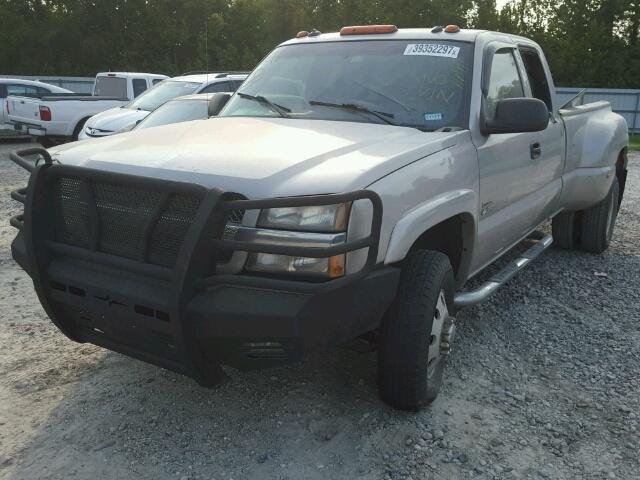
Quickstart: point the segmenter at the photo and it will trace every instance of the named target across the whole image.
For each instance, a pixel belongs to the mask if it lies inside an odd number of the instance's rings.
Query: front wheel
[[[409,255],[404,263],[396,298],[383,320],[378,361],[379,391],[382,399],[391,406],[403,410],[415,411],[433,401],[438,394],[442,381],[446,358],[450,350],[455,330],[453,312],[454,280],[452,268],[447,256],[439,252],[424,250],[418,250]]]

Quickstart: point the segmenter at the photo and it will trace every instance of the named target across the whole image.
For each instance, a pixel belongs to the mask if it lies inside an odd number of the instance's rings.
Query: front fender
[[[411,248],[421,235],[428,230],[444,221],[459,215],[463,222],[463,240],[464,250],[460,265],[459,276],[464,279],[468,270],[473,251],[477,220],[476,215],[478,200],[476,192],[468,189],[461,189],[443,193],[411,209],[397,222],[392,231],[384,262],[389,265],[403,260],[409,252]]]

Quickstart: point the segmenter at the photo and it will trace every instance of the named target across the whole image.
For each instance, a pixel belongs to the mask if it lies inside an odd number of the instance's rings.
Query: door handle
[[[535,159],[539,158],[542,154],[542,148],[540,142],[535,142],[530,145],[530,151],[531,159]]]

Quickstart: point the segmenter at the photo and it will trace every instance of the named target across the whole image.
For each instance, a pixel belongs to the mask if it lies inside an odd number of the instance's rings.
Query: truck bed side
[[[627,145],[628,131],[626,120],[612,111],[609,103],[602,101],[560,110],[559,114],[565,126],[567,143],[563,180],[564,184],[561,202],[566,210],[579,210],[587,208],[603,199],[608,192],[616,172],[616,162]]]
[[[25,126],[31,134],[43,136],[52,136],[71,137],[79,123],[96,114],[108,109],[120,106],[127,101],[113,97],[106,97],[86,95],[66,94],[54,94],[56,95],[32,96],[9,96],[7,100],[9,104],[9,112],[8,119],[10,123]],[[40,107],[47,107],[51,113],[51,121],[40,120]]]

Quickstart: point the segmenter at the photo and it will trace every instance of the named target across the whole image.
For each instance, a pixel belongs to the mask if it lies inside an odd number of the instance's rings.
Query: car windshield
[[[202,84],[197,82],[189,82],[170,80],[165,80],[148,90],[139,95],[137,98],[127,105],[127,108],[152,111],[164,103],[177,97],[187,95],[193,93]]]
[[[145,118],[135,129],[143,129],[157,126],[208,118],[208,101],[205,99],[196,99],[192,100],[176,100],[170,101],[159,107]]]
[[[452,41],[396,40],[369,40],[286,45],[275,49],[256,69],[238,91],[245,95],[234,95],[219,116],[265,116],[393,124],[413,127],[428,131],[444,127],[456,127],[467,128],[470,84],[472,72],[472,44]]]

